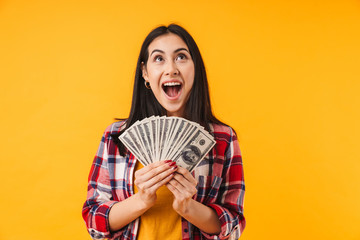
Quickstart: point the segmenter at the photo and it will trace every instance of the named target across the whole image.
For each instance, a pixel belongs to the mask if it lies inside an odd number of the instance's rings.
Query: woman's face
[[[152,41],[148,48],[149,57],[146,66],[144,64],[142,67],[143,78],[150,83],[150,87],[159,103],[166,109],[168,116],[176,116],[183,117],[186,103],[189,97],[193,85],[195,72],[194,71],[194,64],[187,46],[185,42],[180,37],[175,34],[169,33],[158,37]]]

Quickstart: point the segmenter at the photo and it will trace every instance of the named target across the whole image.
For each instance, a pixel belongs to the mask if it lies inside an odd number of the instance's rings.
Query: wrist
[[[193,199],[189,199],[186,201],[182,202],[182,204],[177,204],[173,207],[174,209],[177,213],[185,218],[191,213],[194,200]]]
[[[136,201],[136,205],[139,210],[140,211],[144,212],[148,210],[150,208],[155,204],[155,201],[151,202],[147,201],[144,201],[141,197],[139,193],[134,194],[133,196]]]

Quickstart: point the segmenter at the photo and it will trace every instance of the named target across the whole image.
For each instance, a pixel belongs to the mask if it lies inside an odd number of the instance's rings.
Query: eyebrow
[[[151,52],[150,56],[154,53],[156,52],[165,53],[163,50],[157,49],[155,49]],[[189,53],[189,51],[185,48],[179,48],[175,50],[174,53],[176,53],[180,51],[184,50]]]

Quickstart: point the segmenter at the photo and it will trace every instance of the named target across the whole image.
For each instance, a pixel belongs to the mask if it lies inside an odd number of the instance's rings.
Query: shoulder
[[[106,138],[110,138],[112,136],[116,135],[120,135],[120,132],[125,128],[126,124],[126,120],[122,120],[113,123],[108,126],[107,127],[104,132],[105,139]]]
[[[211,132],[213,135],[216,142],[215,148],[217,153],[221,155],[225,155],[225,154],[229,148],[232,143],[237,140],[235,132],[232,127],[222,124],[210,124],[210,128]]]
[[[230,159],[234,156],[240,156],[240,161],[241,159],[241,153],[240,148],[235,130],[231,127],[226,125],[220,124],[212,124],[211,126],[213,129],[213,133],[215,141],[216,141],[215,150],[218,155],[226,156],[226,158]]]
[[[215,139],[218,140],[224,140],[228,142],[230,142],[233,137],[236,137],[236,134],[233,128],[227,125],[221,124],[210,124],[211,131],[214,136]]]

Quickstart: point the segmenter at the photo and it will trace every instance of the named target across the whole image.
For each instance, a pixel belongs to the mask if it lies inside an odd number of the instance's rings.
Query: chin
[[[167,116],[172,116],[183,117],[183,114],[180,114],[181,110],[179,109],[171,109],[165,108],[167,112]]]

